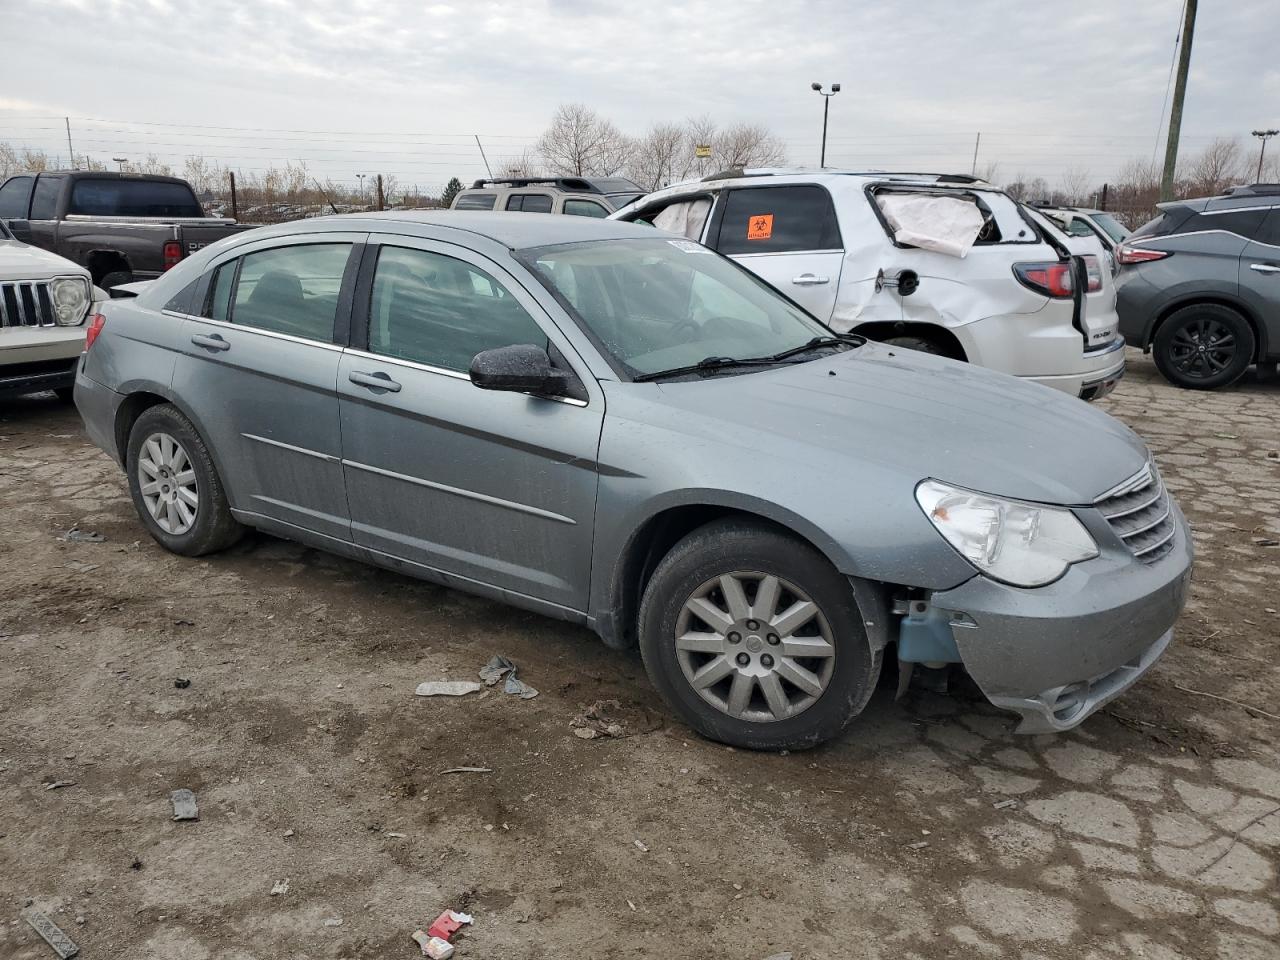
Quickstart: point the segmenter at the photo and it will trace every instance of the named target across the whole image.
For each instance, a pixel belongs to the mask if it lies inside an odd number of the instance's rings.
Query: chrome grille
[[[0,327],[34,327],[55,325],[55,311],[48,281],[19,281],[0,283]]]
[[[1176,529],[1172,502],[1153,464],[1149,464],[1137,475],[1110,491],[1096,502],[1097,507],[1120,538],[1137,558],[1151,564],[1173,550]]]

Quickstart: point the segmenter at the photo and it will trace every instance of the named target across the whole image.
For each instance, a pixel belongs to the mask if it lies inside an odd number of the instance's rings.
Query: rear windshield
[[[454,205],[454,209],[492,210],[496,201],[496,194],[477,194],[464,194],[459,196]]]
[[[1128,230],[1108,213],[1094,213],[1089,216],[1113,241],[1120,242],[1128,236]]]
[[[1162,211],[1157,217],[1143,225],[1129,235],[1129,239],[1150,238],[1164,236],[1172,233],[1192,216],[1193,212],[1185,207],[1173,207]]]
[[[69,210],[71,214],[108,217],[203,217],[203,212],[189,186],[185,184],[160,181],[95,179],[80,179],[74,185]]]

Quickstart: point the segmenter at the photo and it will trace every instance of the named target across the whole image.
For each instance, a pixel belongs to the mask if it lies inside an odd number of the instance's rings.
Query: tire
[[[106,274],[100,280],[97,285],[106,291],[116,286],[133,282],[133,276],[132,272],[126,270],[124,271],[113,271]]]
[[[1255,337],[1247,320],[1235,310],[1218,304],[1196,304],[1176,310],[1160,325],[1153,342],[1153,358],[1158,369],[1167,380],[1180,387],[1205,390],[1221,388],[1238,380],[1247,370],[1254,358]]]
[[[940,344],[928,338],[904,335],[890,338],[883,341],[883,343],[934,355],[946,356],[947,354]]]
[[[657,566],[644,592],[639,615],[640,650],[647,673],[665,702],[690,726],[705,737],[739,747],[763,750],[806,749],[838,735],[864,707],[875,689],[883,652],[872,650],[848,582],[820,553],[804,542],[762,523],[730,518],[706,524],[680,541]],[[782,615],[805,595],[817,606],[816,614],[787,623]],[[721,617],[719,633],[706,631],[712,620],[702,620],[686,607],[690,603],[704,611],[717,607]],[[733,604],[719,585],[727,576],[742,588],[742,600]],[[769,578],[777,579],[772,604],[760,595]],[[720,675],[700,692],[691,678]],[[770,607],[778,614],[767,620],[748,617]],[[817,652],[817,656],[784,654],[787,649]],[[739,615],[731,627],[726,621],[731,605]],[[797,676],[811,688],[807,691],[793,681]],[[749,686],[744,706],[742,694],[733,693]],[[689,639],[681,646],[677,632]],[[770,624],[782,627],[774,634]]]
[[[140,519],[153,538],[171,552],[186,556],[199,556],[226,548],[240,538],[244,528],[232,517],[226,494],[206,445],[190,421],[173,405],[163,404],[146,409],[131,428],[127,446],[126,471],[131,495]],[[144,480],[149,487],[144,494]]]

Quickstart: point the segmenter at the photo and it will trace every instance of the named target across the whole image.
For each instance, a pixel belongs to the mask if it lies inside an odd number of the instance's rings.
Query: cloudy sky
[[[70,116],[75,149],[101,159],[154,153],[177,167],[192,152],[247,171],[298,159],[336,181],[379,172],[434,190],[450,176],[475,177],[485,173],[472,135],[479,133],[491,158],[516,155],[536,139],[558,103],[582,101],[634,134],[655,122],[702,114],[766,124],[784,140],[792,163],[817,164],[822,104],[809,82],[844,84],[832,103],[828,164],[891,169],[969,169],[976,132],[982,131],[979,166],[996,161],[1002,181],[1020,173],[1055,183],[1070,169],[1103,180],[1129,158],[1152,158],[1183,0],[1074,0],[1036,5],[1000,0],[831,0],[611,3],[606,0],[529,0],[525,2],[393,0],[0,0],[4,60],[0,67],[0,140],[67,154],[62,116]],[[1183,134],[1186,152],[1218,136],[1242,136],[1258,126],[1280,126],[1280,61],[1276,56],[1276,0],[1200,0]]]

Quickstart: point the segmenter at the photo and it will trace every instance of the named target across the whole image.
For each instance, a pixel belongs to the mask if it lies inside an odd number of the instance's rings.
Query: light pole
[[[841,90],[841,85],[837,83],[832,83],[830,92],[824,92],[822,84],[815,82],[811,84],[811,89],[820,94],[824,99],[822,142],[820,160],[820,167],[825,167],[825,147],[826,143],[829,105],[829,99]]]
[[[113,162],[117,162],[119,171],[123,172],[124,168],[124,164],[127,162],[127,158],[123,157],[112,157]]]
[[[1265,130],[1256,130],[1252,131],[1252,135],[1260,139],[1261,143],[1260,154],[1258,164],[1256,182],[1262,182],[1263,166],[1263,162],[1265,155],[1265,149],[1267,140],[1280,134],[1280,130],[1274,129],[1269,129]]]
[[[359,192],[360,202],[362,205],[364,201],[363,186],[363,181],[366,175],[361,173],[356,175],[359,182]]]

